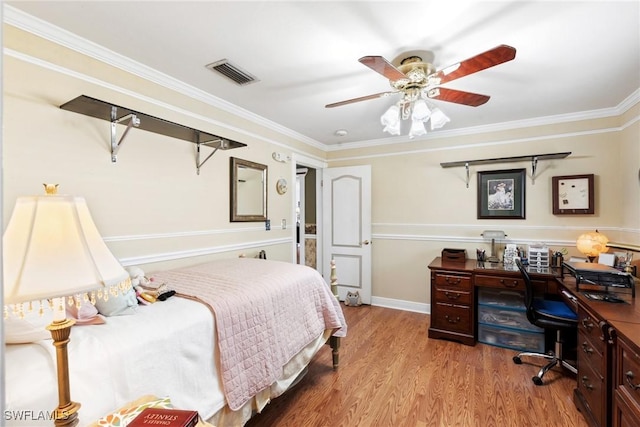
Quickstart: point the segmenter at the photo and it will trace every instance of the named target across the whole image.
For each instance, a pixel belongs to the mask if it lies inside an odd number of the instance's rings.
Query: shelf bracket
[[[536,175],[537,164],[538,160],[537,156],[533,156],[531,160],[532,164],[532,185],[536,184],[535,183]]]
[[[111,110],[111,160],[114,164],[117,160],[117,154],[125,138],[129,131],[133,127],[138,127],[140,124],[140,120],[135,114],[131,113],[117,120],[117,107],[112,105]],[[117,137],[116,132],[116,125],[121,123],[128,120],[128,124],[121,137],[119,141],[116,142]]]
[[[466,188],[469,188],[470,178],[470,167],[469,162],[465,162],[466,176]]]
[[[197,150],[196,157],[196,162],[197,174],[200,175],[200,169],[219,149],[223,149],[223,150],[228,148],[228,142],[223,139],[218,139],[213,141],[209,141],[205,143],[196,143]],[[200,161],[201,157],[201,145],[213,147],[214,149],[204,160]]]

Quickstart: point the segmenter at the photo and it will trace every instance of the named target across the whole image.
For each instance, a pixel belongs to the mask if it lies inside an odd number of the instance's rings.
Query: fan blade
[[[334,103],[325,105],[325,108],[331,108],[344,105],[358,102],[373,99],[384,97],[394,94],[399,93],[396,91],[392,91],[390,92],[383,92],[366,96],[355,98]]]
[[[440,80],[439,85],[477,72],[515,59],[516,49],[507,45],[500,45],[490,50],[458,63],[440,70],[432,75]]]
[[[365,56],[361,58],[360,57],[359,62],[387,78],[388,79],[394,81],[407,78],[407,76],[399,70],[384,58],[381,56]]]
[[[490,99],[490,96],[479,94],[444,88],[440,87],[429,91],[429,98],[476,107],[485,103]]]

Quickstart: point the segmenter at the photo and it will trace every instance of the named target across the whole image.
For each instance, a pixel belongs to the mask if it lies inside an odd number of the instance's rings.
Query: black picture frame
[[[554,215],[583,215],[595,213],[594,182],[594,174],[583,174],[581,175],[559,176],[552,177],[552,206]]]
[[[491,171],[478,171],[477,206],[477,219],[526,219],[526,169],[521,169],[515,169]]]

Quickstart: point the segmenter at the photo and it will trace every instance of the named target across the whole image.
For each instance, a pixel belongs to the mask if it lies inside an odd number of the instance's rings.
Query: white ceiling
[[[416,49],[433,51],[435,68],[442,68],[505,43],[518,49],[514,60],[446,84],[450,88],[491,95],[489,102],[477,108],[439,101],[435,102],[452,120],[436,134],[473,127],[536,119],[558,120],[556,116],[610,112],[640,90],[640,1],[586,1],[418,1],[411,2],[391,1],[77,1],[5,1],[9,5],[70,32],[322,144],[346,146],[407,140],[407,136],[393,138],[382,132],[379,117],[400,95],[326,109],[325,104],[390,90],[388,80],[357,62],[364,55],[381,55],[390,61],[403,52]],[[208,64],[225,58],[258,78],[259,82],[241,87],[204,67]],[[348,130],[347,137],[334,136],[337,129]]]

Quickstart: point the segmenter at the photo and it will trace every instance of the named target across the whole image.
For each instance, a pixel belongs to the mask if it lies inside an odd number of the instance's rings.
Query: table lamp
[[[604,234],[600,233],[596,230],[595,232],[591,232],[585,233],[579,236],[576,242],[577,249],[588,258],[591,263],[593,263],[600,253],[607,252],[608,248],[607,249],[608,238]]]
[[[500,260],[498,256],[497,257],[497,252],[495,247],[495,243],[496,239],[505,239],[506,235],[504,231],[498,230],[485,230],[481,234],[484,238],[491,239],[491,255],[487,259],[488,262],[494,263],[498,263]]]
[[[71,402],[70,391],[67,346],[71,329],[76,320],[66,318],[65,304],[77,304],[86,299],[95,302],[96,297],[103,298],[125,291],[130,287],[129,275],[107,248],[92,219],[84,198],[57,194],[57,185],[45,185],[46,195],[18,198],[13,212],[3,236],[4,302],[4,316],[23,316],[26,310],[30,310],[34,302],[39,302],[41,309],[48,307],[53,310],[53,321],[47,328],[51,334],[56,351],[56,356],[59,404],[53,413],[55,426],[75,426],[78,422],[79,403]]]

